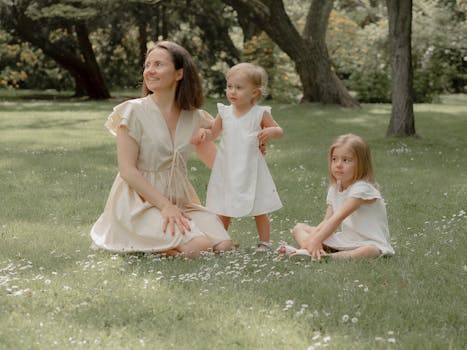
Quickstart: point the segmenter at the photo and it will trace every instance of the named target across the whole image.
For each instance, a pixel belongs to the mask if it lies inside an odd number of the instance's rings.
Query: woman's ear
[[[184,72],[183,68],[181,68],[177,70],[176,73],[176,81],[179,81],[183,79]]]

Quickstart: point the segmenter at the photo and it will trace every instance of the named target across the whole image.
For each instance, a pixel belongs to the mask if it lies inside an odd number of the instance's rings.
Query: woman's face
[[[183,69],[176,70],[170,54],[168,51],[162,48],[156,48],[150,52],[146,59],[143,74],[144,81],[148,89],[153,92],[167,90],[175,90],[176,87],[179,80],[183,79]]]

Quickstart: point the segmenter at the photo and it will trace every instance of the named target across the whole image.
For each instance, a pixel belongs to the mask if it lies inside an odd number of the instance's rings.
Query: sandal
[[[255,251],[255,252],[259,253],[263,253],[266,252],[271,251],[272,245],[272,243],[270,242],[262,241],[258,241],[257,243],[257,247]]]
[[[291,260],[303,260],[308,261],[312,260],[312,256],[307,249],[296,249],[295,251],[290,253],[288,256]]]
[[[281,244],[276,250],[277,253],[287,257],[289,256],[298,250],[298,248],[285,244]]]

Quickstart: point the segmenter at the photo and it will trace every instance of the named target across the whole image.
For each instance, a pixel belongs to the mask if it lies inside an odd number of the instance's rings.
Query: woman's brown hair
[[[168,51],[172,59],[172,61],[176,70],[183,69],[183,78],[178,82],[175,95],[175,101],[178,107],[183,110],[191,110],[200,108],[204,104],[204,99],[201,80],[196,66],[191,56],[185,48],[173,42],[167,41],[159,41],[146,52],[146,58],[154,49],[159,48],[164,49]],[[144,97],[153,92],[148,89],[143,77],[142,92],[142,96]]]

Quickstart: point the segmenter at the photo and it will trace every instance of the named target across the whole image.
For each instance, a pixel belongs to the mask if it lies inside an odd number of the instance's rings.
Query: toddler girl
[[[270,227],[268,213],[280,209],[282,205],[272,178],[260,149],[271,139],[277,139],[282,137],[283,131],[271,115],[271,108],[267,106],[261,106],[257,104],[265,90],[267,86],[267,75],[262,67],[249,63],[241,63],[232,67],[228,72],[226,77],[227,81],[226,95],[231,105],[218,104],[218,113],[210,129],[199,128],[193,136],[192,143],[197,145],[201,142],[215,140],[222,130],[223,135],[217,152],[207,190],[206,207],[218,215],[227,229],[231,221],[231,217],[255,216],[259,238],[256,251],[260,252],[270,250]]]
[[[347,134],[338,137],[329,150],[329,168],[330,186],[327,196],[327,210],[323,221],[315,228],[302,223],[297,224],[293,230],[294,237],[301,249],[297,249],[286,245],[279,247],[279,252],[289,256],[320,258],[327,255],[337,258],[370,258],[395,254],[390,241],[385,203],[377,187],[374,176],[369,146],[361,137],[351,134]],[[340,225],[340,230],[335,231]]]

